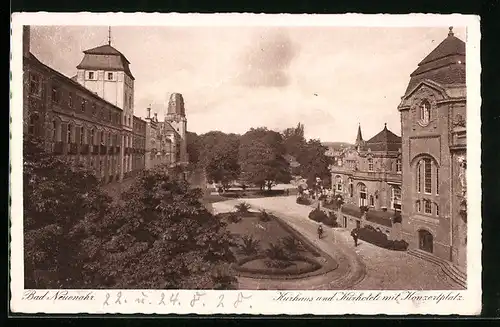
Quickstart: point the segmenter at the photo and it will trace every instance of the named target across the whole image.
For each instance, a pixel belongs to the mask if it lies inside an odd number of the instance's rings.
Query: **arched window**
[[[342,186],[342,177],[337,175],[336,177],[336,181],[337,191],[342,192],[343,187]]]
[[[359,185],[358,183],[359,195],[359,206],[366,206],[367,204],[367,192],[366,185],[362,183],[360,183]]]
[[[419,200],[418,199],[415,203],[415,211],[417,212],[421,212],[421,201]]]
[[[91,145],[95,145],[95,132],[94,128],[91,128],[90,132],[90,136],[89,143]]]
[[[100,134],[100,144],[102,145],[106,144],[104,143],[105,141],[105,135],[104,131],[101,131]]]
[[[424,207],[424,213],[428,214],[432,214],[432,210],[431,203],[429,200],[425,199],[424,201],[423,199]]]
[[[419,123],[424,126],[429,124],[430,118],[431,105],[430,104],[427,100],[425,100],[420,104],[419,111]]]
[[[348,179],[349,189],[349,196],[352,197],[353,197],[353,183],[351,178]]]
[[[399,173],[403,170],[402,169],[401,159],[397,159],[396,162],[396,172]]]
[[[439,169],[440,168],[436,167],[436,175],[435,173],[436,177],[435,179],[436,187],[436,195],[439,194],[439,182],[440,184],[439,177]]]
[[[401,188],[396,186],[394,186],[391,188],[392,194],[391,201],[391,205],[392,209],[399,211],[401,210]]]
[[[369,171],[373,171],[374,169],[373,158],[368,158],[368,169]]]
[[[80,129],[80,143],[82,146],[85,142],[85,139],[86,129],[83,125]]]

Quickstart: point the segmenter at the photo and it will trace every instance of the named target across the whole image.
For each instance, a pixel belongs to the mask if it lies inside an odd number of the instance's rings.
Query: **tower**
[[[187,150],[187,141],[186,137],[187,129],[187,119],[185,114],[185,110],[184,101],[182,94],[178,93],[174,93],[170,96],[168,104],[167,111],[165,117],[165,121],[169,123],[176,132],[179,138],[178,143],[179,159],[180,163],[188,163]]]
[[[102,98],[115,105],[123,110],[122,124],[128,129],[132,128],[134,109],[134,77],[131,72],[129,67],[130,63],[123,54],[111,46],[111,28],[108,28],[108,40],[106,44],[90,49],[84,51],[84,56],[81,62],[77,67],[77,82],[94,92]]]
[[[361,127],[359,123],[358,128],[358,130],[356,139],[355,144],[356,149],[359,151],[362,146],[363,146],[365,142],[362,137]]]

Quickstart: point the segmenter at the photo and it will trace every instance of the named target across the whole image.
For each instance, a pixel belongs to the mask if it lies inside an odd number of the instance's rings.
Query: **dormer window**
[[[425,126],[429,124],[430,120],[430,115],[431,107],[430,103],[426,100],[425,100],[420,104],[419,111],[419,120],[420,125]]]
[[[113,80],[114,78],[113,77],[113,73],[112,72],[108,72],[107,75],[107,80]]]

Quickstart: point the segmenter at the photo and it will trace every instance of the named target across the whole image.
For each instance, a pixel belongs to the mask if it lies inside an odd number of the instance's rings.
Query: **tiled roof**
[[[380,151],[398,151],[401,147],[402,142],[400,137],[396,135],[385,127],[384,125],[384,129],[366,142],[363,150]]]
[[[77,67],[77,69],[89,69],[102,70],[119,71],[123,71],[133,79],[134,79],[129,67],[130,62],[127,59],[123,54],[111,46],[109,45],[105,45],[84,51],[84,57],[81,62]]]
[[[417,65],[418,67],[411,75],[410,81],[406,90],[405,95],[409,92],[423,80],[428,79],[440,84],[465,84],[465,47],[466,49],[465,42],[454,36],[454,35],[450,27],[450,31],[447,37]]]

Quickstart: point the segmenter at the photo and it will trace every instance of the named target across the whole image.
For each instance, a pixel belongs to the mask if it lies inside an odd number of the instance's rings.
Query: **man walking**
[[[358,237],[359,237],[357,229],[353,229],[351,233],[351,235],[354,241],[355,247],[359,246],[358,245]]]

